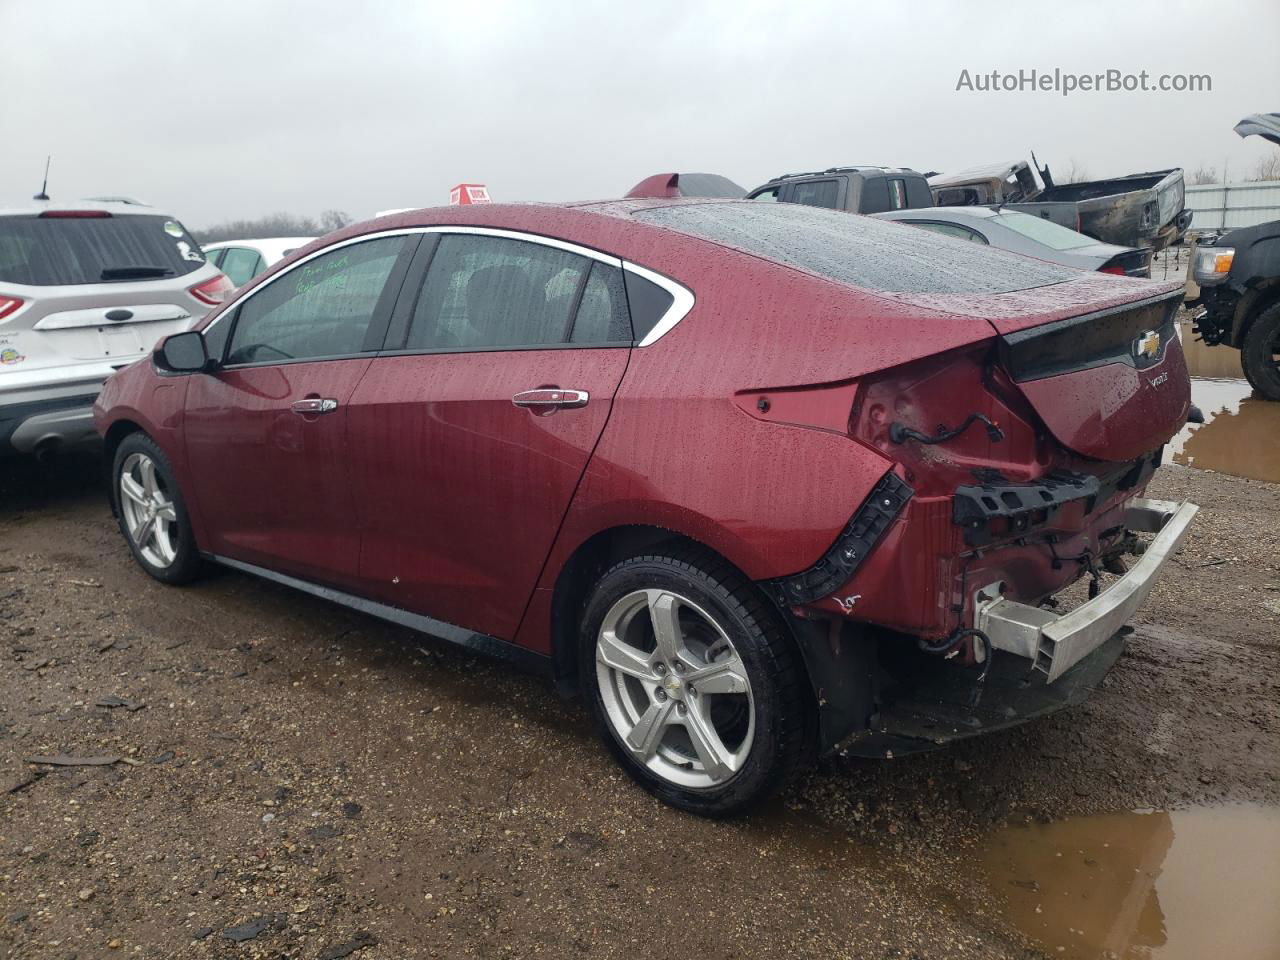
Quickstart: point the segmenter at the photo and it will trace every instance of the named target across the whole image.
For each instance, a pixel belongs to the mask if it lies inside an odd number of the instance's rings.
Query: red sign
[[[474,183],[461,183],[452,188],[450,192],[450,205],[460,205],[481,204],[491,202],[485,185]]]

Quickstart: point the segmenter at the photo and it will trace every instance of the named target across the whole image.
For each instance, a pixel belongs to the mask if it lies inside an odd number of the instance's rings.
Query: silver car
[[[165,336],[187,329],[230,294],[233,285],[207,259],[179,221],[146,205],[124,201],[80,201],[65,203],[42,201],[20,208],[0,209],[0,453],[43,453],[97,439],[90,410],[104,380],[117,370],[144,356]]]

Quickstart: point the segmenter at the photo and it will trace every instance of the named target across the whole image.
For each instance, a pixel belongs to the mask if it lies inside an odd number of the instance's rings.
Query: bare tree
[[[319,217],[319,224],[322,231],[326,233],[338,230],[353,223],[353,219],[344,211],[330,209],[321,213]]]
[[[242,240],[272,237],[303,236],[315,236],[322,232],[314,219],[281,212],[254,219],[229,221],[210,227],[190,231],[199,243],[206,244],[227,240]]]
[[[1086,181],[1090,179],[1089,171],[1073,157],[1069,161],[1069,165],[1063,175],[1059,178],[1060,182],[1067,183],[1076,183]]]
[[[1249,181],[1280,181],[1280,149],[1264,157],[1259,159],[1248,178]]]
[[[1191,172],[1188,178],[1188,182],[1193,185],[1198,185],[1215,184],[1219,183],[1218,174],[1215,167],[1202,164]]]

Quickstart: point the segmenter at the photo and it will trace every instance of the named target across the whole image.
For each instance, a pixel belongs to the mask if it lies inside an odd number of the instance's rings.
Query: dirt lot
[[[768,811],[739,823],[708,823],[664,808],[628,783],[592,738],[581,708],[558,701],[540,682],[446,645],[248,577],[224,572],[184,590],[154,584],[131,561],[88,465],[66,461],[51,471],[0,464],[0,951],[11,958],[188,957],[614,957],[1043,957],[1002,916],[1002,894],[976,876],[973,851],[992,826],[1137,807],[1177,808],[1218,801],[1280,802],[1280,486],[1169,466],[1150,493],[1203,505],[1196,531],[1149,603],[1126,655],[1095,698],[1079,710],[923,757],[830,763]],[[26,757],[65,754],[121,758],[103,766],[34,766]]]

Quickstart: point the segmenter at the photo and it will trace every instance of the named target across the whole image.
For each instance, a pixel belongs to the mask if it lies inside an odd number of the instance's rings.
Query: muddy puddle
[[[1208,347],[1195,339],[1188,325],[1179,325],[1192,382],[1192,400],[1205,415],[1205,424],[1188,424],[1171,443],[1172,461],[1183,465],[1272,482],[1280,482],[1280,403],[1265,400],[1254,392],[1242,375],[1238,351],[1225,347]]]
[[[1280,808],[1235,805],[1175,812],[1131,812],[1003,828],[989,839],[980,861],[996,903],[1006,919],[1042,946],[1048,956],[1134,960],[1201,960],[1215,956],[1237,960],[1276,960],[1280,955]]]

